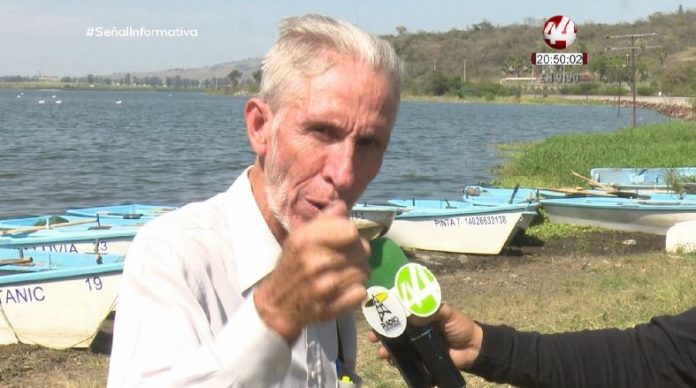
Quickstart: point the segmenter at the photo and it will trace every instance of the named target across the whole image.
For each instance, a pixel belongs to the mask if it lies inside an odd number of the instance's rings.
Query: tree
[[[94,78],[93,74],[88,74],[87,77],[87,83],[92,84],[94,82]]]
[[[502,69],[504,73],[509,75],[514,73],[518,78],[524,66],[523,62],[517,57],[513,56],[509,56],[504,62],[502,66]]]
[[[661,48],[658,52],[657,56],[661,66],[665,65],[664,64],[664,62],[667,56],[667,53],[665,49],[663,48]]]
[[[124,78],[124,84],[129,85],[131,84],[131,74],[129,73],[127,73]]]
[[[407,34],[408,32],[406,27],[401,25],[396,27],[397,34],[400,36]]]
[[[240,77],[241,79],[242,74],[241,72],[235,69],[234,68],[227,76],[227,77],[230,81],[232,87],[236,87],[239,83]]]
[[[254,80],[257,84],[259,84],[261,83],[262,75],[262,69],[258,69],[252,73],[252,76]]]

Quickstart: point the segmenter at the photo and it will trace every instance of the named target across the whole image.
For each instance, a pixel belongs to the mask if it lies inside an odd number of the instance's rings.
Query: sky
[[[523,22],[525,18],[543,19],[559,14],[571,17],[580,31],[584,22],[608,23],[629,22],[644,18],[656,12],[670,13],[676,11],[681,3],[685,9],[696,9],[696,0],[574,0],[497,0],[493,1],[465,0],[392,0],[372,1],[306,0],[284,1],[259,0],[245,1],[220,0],[200,1],[157,0],[153,1],[133,0],[108,1],[100,0],[0,0],[0,75],[84,76],[88,74],[105,75],[117,72],[135,72],[197,67],[263,56],[272,45],[277,35],[276,23],[284,17],[313,13],[318,13],[351,22],[375,34],[394,34],[396,26],[404,26],[409,31],[443,32],[453,29],[464,29],[485,20],[499,26]],[[122,36],[116,37],[112,34],[153,35],[157,29],[166,30],[172,37]],[[91,27],[93,36],[86,36]]]

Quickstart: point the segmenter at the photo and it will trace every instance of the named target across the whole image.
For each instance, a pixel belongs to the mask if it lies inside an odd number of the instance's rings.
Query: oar
[[[11,265],[21,265],[28,264],[33,262],[33,259],[30,257],[26,257],[24,258],[4,259],[0,259],[0,266]]]
[[[640,194],[634,192],[626,191],[614,190],[610,190],[612,191],[608,191],[608,193],[616,196],[622,198],[627,198],[631,199],[635,198],[640,199],[650,199],[651,197],[650,195]]]
[[[96,212],[97,216],[101,215],[108,216],[115,216],[120,217],[123,219],[139,219],[145,215],[141,213],[130,213],[108,212]]]
[[[572,175],[581,179],[585,181],[594,187],[598,187],[608,191],[610,190],[614,190],[616,188],[609,185],[607,185],[582,175],[573,171],[571,171]]]
[[[511,196],[508,203],[511,204],[513,203],[514,199],[515,196],[519,188],[519,184],[520,183],[516,184],[514,188]]]
[[[0,231],[0,236],[15,234],[26,233],[37,231],[45,229],[51,229],[60,227],[71,226],[95,222],[97,219],[86,219],[84,220],[75,221],[64,223],[60,223],[48,225],[35,226],[18,228],[5,230]]]
[[[594,191],[595,192],[588,192],[584,190],[580,190],[572,188],[538,188],[537,191],[547,191],[558,192],[568,194],[572,194],[582,196],[586,196],[609,197],[616,197],[616,195],[608,193],[602,193]]]

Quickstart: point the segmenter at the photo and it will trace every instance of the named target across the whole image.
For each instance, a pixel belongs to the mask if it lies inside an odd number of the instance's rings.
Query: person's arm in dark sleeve
[[[696,307],[679,315],[656,317],[648,323],[624,330],[611,329],[553,334],[542,334],[530,332],[520,332],[505,326],[493,326],[481,324],[483,331],[483,342],[479,355],[467,371],[492,381],[508,383],[521,386],[558,387],[696,387]]]

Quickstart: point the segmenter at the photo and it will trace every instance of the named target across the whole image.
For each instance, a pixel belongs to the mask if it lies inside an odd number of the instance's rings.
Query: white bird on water
[[[118,104],[122,104],[122,100],[118,100],[114,103]]]
[[[38,104],[44,104],[45,102],[45,100],[38,100]]]
[[[62,104],[62,100],[59,99],[55,101],[55,104]]]

